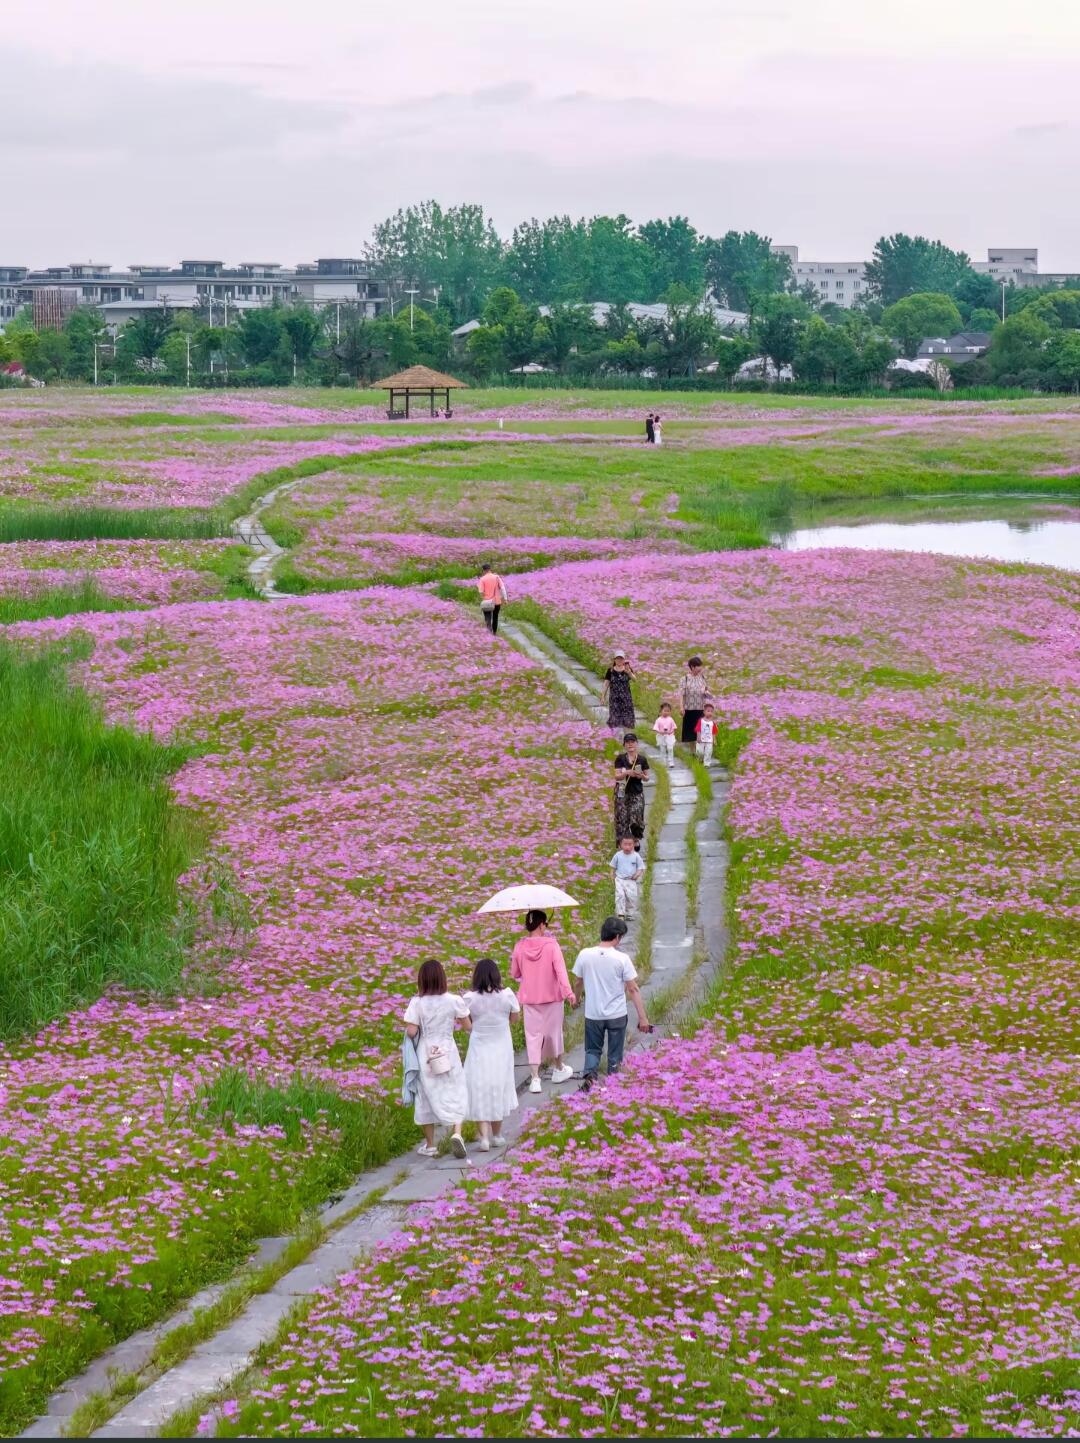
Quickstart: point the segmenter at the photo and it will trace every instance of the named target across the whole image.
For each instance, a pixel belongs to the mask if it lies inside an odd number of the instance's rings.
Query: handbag
[[[488,613],[492,612],[495,608],[496,602],[492,599],[485,599],[481,601],[481,611]]]
[[[447,1073],[451,1070],[452,1064],[448,1050],[444,1045],[436,1043],[429,1045],[427,1053],[427,1068],[434,1075],[442,1075]]]

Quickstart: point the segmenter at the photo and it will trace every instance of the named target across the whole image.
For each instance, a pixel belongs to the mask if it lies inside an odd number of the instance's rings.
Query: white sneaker
[[[464,1159],[467,1155],[466,1147],[463,1138],[459,1135],[455,1134],[451,1136],[450,1143],[451,1150],[454,1156],[459,1159]]]
[[[567,1064],[561,1067],[557,1067],[552,1070],[551,1077],[551,1081],[556,1084],[563,1083],[571,1079],[574,1074],[574,1068]]]
[[[490,1151],[491,1143],[487,1137],[483,1137],[479,1140],[478,1147],[479,1151],[484,1152]]]
[[[434,1146],[430,1146],[426,1143],[422,1143],[417,1150],[419,1156],[431,1158],[438,1155],[438,1148]]]
[[[507,1139],[501,1134],[491,1136],[491,1145],[495,1147],[501,1147],[507,1145]]]
[[[530,1081],[529,1086],[530,1093],[540,1093],[542,1090],[541,1082],[538,1076],[533,1076]]]

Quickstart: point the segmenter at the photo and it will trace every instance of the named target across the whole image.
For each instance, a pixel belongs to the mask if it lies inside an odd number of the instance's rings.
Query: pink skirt
[[[530,1064],[536,1065],[545,1060],[561,1056],[564,1049],[563,1034],[564,1004],[562,1000],[541,1004],[523,1004],[527,1056]]]

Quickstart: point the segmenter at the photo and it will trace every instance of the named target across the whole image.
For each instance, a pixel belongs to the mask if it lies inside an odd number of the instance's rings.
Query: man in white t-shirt
[[[623,1058],[628,1020],[627,997],[633,1002],[637,1014],[639,1031],[651,1032],[632,959],[617,946],[627,931],[627,923],[618,917],[608,917],[601,926],[600,944],[581,950],[573,966],[575,996],[579,1002],[585,997],[585,1057],[583,1090],[587,1090],[598,1078],[601,1058],[606,1037],[609,1076],[618,1071]]]

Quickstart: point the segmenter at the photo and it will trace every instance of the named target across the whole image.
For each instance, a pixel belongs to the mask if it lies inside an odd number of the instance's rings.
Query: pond
[[[810,514],[796,516],[790,528],[775,533],[772,540],[789,550],[841,547],[926,552],[1010,562],[1036,563],[1080,572],[1080,507],[1016,497],[979,499],[952,497],[879,504],[863,515],[842,517],[839,512],[822,507]]]

